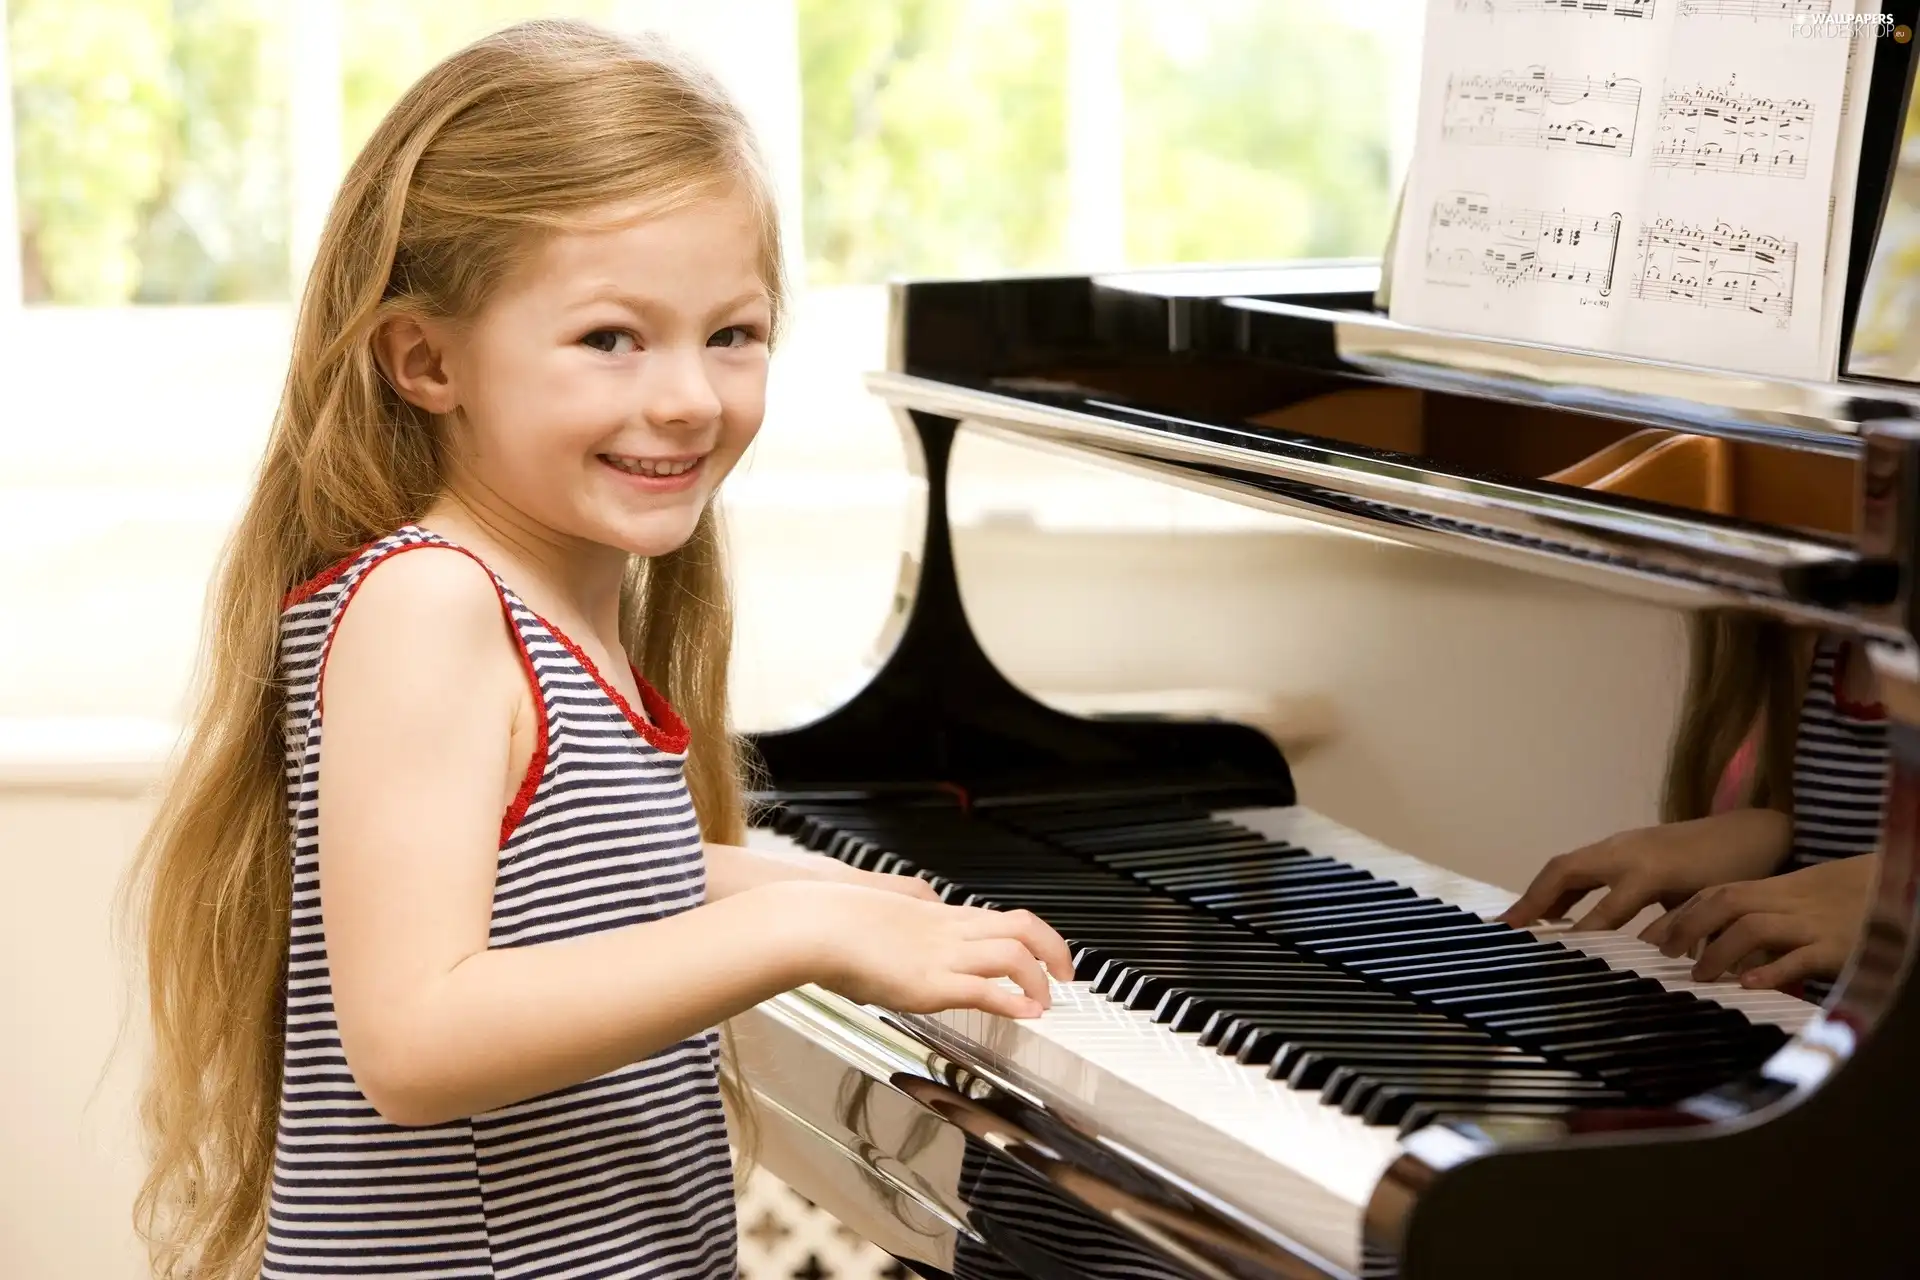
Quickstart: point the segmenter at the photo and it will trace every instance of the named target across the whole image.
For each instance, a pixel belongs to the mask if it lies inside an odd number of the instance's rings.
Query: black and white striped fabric
[[[736,1269],[732,1171],[717,1076],[717,1034],[709,1032],[596,1079],[470,1119],[409,1129],[384,1121],[354,1084],[338,1035],[320,911],[317,812],[321,732],[320,677],[333,632],[359,583],[392,555],[432,547],[462,550],[411,525],[381,540],[287,597],[279,658],[286,687],[287,794],[294,839],[292,919],[284,1074],[263,1277],[674,1277],[733,1277]],[[525,780],[502,822],[490,932],[491,947],[531,946],[653,920],[697,906],[706,893],[702,844],[683,775],[688,730],[669,705],[642,680],[644,717],[636,714],[573,644],[494,578],[544,720]]]
[[[1888,727],[1884,712],[1879,706],[1858,706],[1844,698],[1846,664],[1863,659],[1845,639],[1824,634],[1817,644],[1806,694],[1802,701],[1794,764],[1793,850],[1784,870],[1793,870],[1873,851],[1877,847],[1889,767]]]

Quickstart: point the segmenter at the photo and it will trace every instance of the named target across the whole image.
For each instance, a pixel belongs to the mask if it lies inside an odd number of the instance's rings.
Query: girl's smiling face
[[[451,418],[451,487],[477,506],[502,507],[550,532],[645,556],[663,555],[687,542],[705,505],[756,435],[764,415],[772,300],[762,274],[762,228],[752,203],[738,192],[698,200],[658,216],[610,216],[597,229],[559,233],[547,238],[495,291],[478,313],[463,324],[399,325],[383,337],[385,364],[401,393],[424,409]]]

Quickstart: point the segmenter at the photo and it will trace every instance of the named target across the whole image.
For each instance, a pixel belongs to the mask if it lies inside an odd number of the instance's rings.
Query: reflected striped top
[[[287,695],[285,722],[287,796],[293,835],[293,887],[283,1080],[263,1277],[733,1277],[735,1250],[731,1167],[716,1070],[716,1037],[711,1031],[603,1076],[481,1115],[441,1125],[405,1128],[384,1121],[356,1086],[338,1036],[320,909],[317,813],[321,728],[320,679],[331,638],[356,589],[377,566],[397,554],[431,547],[471,555],[431,533],[411,525],[365,549],[288,596],[282,619],[280,662]],[[704,852],[682,771],[689,732],[665,700],[641,680],[643,716],[634,711],[577,646],[533,612],[496,576],[495,587],[541,714],[532,761],[502,821],[490,931],[490,947],[531,946],[658,919],[700,904],[705,892]]]
[[[1806,694],[1802,701],[1794,764],[1793,848],[1783,872],[1873,851],[1879,842],[1882,807],[1889,769],[1888,724],[1881,706],[1852,704],[1843,694],[1847,662],[1860,659],[1854,646],[1842,638],[1823,634],[1817,644]]]

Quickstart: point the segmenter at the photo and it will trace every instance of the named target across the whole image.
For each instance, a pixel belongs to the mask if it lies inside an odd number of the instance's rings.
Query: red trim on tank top
[[[499,844],[503,848],[524,816],[545,771],[549,747],[548,717],[545,700],[526,644],[514,620],[504,589],[485,562],[471,551],[443,540],[408,543],[388,548],[373,559],[347,589],[335,611],[320,656],[316,678],[316,717],[321,711],[326,666],[337,629],[352,598],[373,570],[396,554],[423,549],[440,549],[462,553],[486,571],[498,597],[502,614],[530,687],[535,709],[536,738],[534,749],[519,788],[502,817]],[[336,566],[328,571],[327,580],[317,590],[338,578],[346,566]]]
[[[636,682],[645,715],[637,714],[623,694],[606,679],[591,658],[567,635],[545,618],[535,613],[536,618],[572,655],[620,710],[636,733],[653,746],[668,754],[679,754],[686,751],[690,742],[690,730],[665,697],[654,688],[630,661],[629,668]]]
[[[364,545],[311,578],[289,590],[283,597],[282,612],[304,602],[334,583],[380,540],[375,540]]]
[[[1886,720],[1885,706],[1879,702],[1861,704],[1850,701],[1843,692],[1847,670],[1855,648],[1854,642],[1848,640],[1841,643],[1833,665],[1832,693],[1836,708],[1850,719],[1869,722]]]

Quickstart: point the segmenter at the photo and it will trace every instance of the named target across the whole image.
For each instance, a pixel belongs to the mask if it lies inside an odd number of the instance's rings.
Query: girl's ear
[[[411,404],[431,414],[440,415],[451,413],[458,406],[458,396],[444,358],[443,334],[439,328],[405,316],[386,321],[375,334],[373,345],[374,354],[382,373],[399,394]]]

